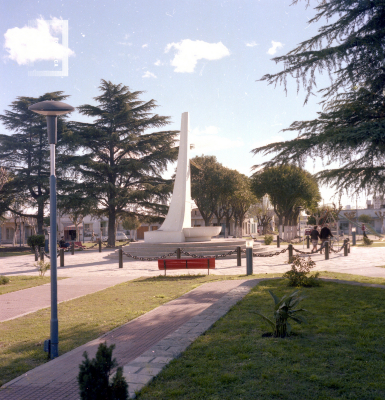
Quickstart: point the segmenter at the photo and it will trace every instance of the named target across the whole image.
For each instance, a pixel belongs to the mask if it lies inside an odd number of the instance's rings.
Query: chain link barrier
[[[283,242],[291,244],[297,244],[301,243],[306,240],[306,237],[305,237],[302,239],[298,241],[285,240],[279,237],[280,242]]]
[[[169,253],[165,255],[157,257],[141,257],[132,255],[122,250],[123,255],[128,256],[126,257],[132,258],[136,260],[143,261],[155,261],[159,259],[164,259],[173,255],[177,253],[177,250],[171,253]]]
[[[214,256],[206,256],[194,254],[188,252],[183,249],[181,249],[181,254],[184,254],[193,258],[205,259],[210,258],[216,258],[214,259],[224,258],[233,254],[236,254],[238,250],[230,251],[227,253],[222,254]]]
[[[50,255],[45,252],[44,253],[44,257],[48,257],[46,258],[51,259]],[[60,252],[61,251],[57,252],[57,258],[61,257],[60,256]]]
[[[285,253],[290,248],[285,248],[287,249],[283,249],[283,250],[268,254],[254,253],[253,252],[253,257],[272,257],[281,254]],[[246,250],[244,249],[240,251],[244,254],[246,254]]]

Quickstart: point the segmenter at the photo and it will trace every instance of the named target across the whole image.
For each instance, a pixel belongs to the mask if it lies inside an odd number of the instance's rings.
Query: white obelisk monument
[[[169,243],[177,243],[185,241],[185,236],[183,232],[183,228],[191,228],[191,190],[189,153],[190,149],[188,133],[189,127],[189,112],[182,112],[179,150],[177,165],[177,170],[171,202],[167,216],[161,227],[156,231],[149,231],[144,233],[144,238],[145,242],[154,243],[168,242]]]
[[[221,227],[214,226],[204,227],[191,227],[191,188],[190,165],[190,159],[189,155],[190,151],[189,137],[188,133],[189,129],[189,113],[182,113],[179,150],[177,165],[177,170],[172,197],[168,213],[160,229],[153,231],[144,232],[144,241],[147,243],[179,243],[187,241],[210,241],[212,237],[220,233]]]

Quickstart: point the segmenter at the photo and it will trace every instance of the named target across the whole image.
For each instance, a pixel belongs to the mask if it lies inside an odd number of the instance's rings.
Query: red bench
[[[81,242],[74,242],[74,245],[75,249],[80,249],[78,248],[85,249],[86,247],[87,246],[83,246]]]
[[[209,269],[215,269],[215,258],[205,258],[189,259],[185,259],[158,259],[158,270],[165,270],[165,276],[167,270],[186,269],[207,269],[209,275]]]

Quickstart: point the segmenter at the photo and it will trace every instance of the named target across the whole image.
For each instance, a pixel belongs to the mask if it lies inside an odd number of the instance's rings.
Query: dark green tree
[[[283,63],[283,70],[275,74],[266,74],[261,78],[271,84],[284,84],[285,88],[288,76],[295,77],[299,89],[301,82],[307,94],[305,101],[314,94],[317,72],[327,71],[331,79],[331,85],[320,90],[323,108],[316,119],[309,121],[295,121],[285,131],[298,132],[298,137],[284,142],[271,144],[254,149],[253,153],[275,154],[273,159],[262,164],[266,166],[291,163],[302,165],[307,158],[320,157],[325,160],[326,165],[339,160],[340,167],[325,169],[316,175],[320,182],[332,185],[339,191],[359,191],[364,189],[368,191],[383,193],[385,185],[385,13],[385,2],[381,0],[324,0],[315,7],[316,14],[308,23],[315,23],[324,18],[334,21],[321,27],[317,35],[301,43],[286,55],[272,59],[277,63]]]
[[[269,197],[275,212],[278,217],[280,227],[285,223],[285,225],[292,225],[296,222],[299,212],[298,206],[307,209],[313,209],[321,199],[317,182],[315,178],[308,172],[299,167],[292,165],[282,165],[273,167],[265,168],[253,174],[251,186],[252,190],[256,197],[260,198],[267,194]]]
[[[205,226],[209,226],[213,217],[219,206],[219,200],[221,193],[223,190],[223,173],[224,167],[217,160],[215,156],[207,156],[203,155],[194,157],[191,161],[191,196],[198,208],[205,222]]]
[[[18,97],[10,106],[11,110],[6,110],[4,115],[0,115],[0,120],[13,134],[0,134],[0,162],[12,173],[12,178],[4,183],[2,190],[1,206],[6,209],[18,215],[36,218],[37,222],[38,234],[43,233],[43,226],[44,210],[49,199],[49,177],[50,173],[49,158],[49,149],[46,118],[28,110],[29,105],[46,100],[52,100],[61,101],[67,98],[60,90],[36,98],[32,97]],[[58,181],[57,182],[59,191],[62,183],[62,171],[66,169],[66,165],[60,157],[66,147],[64,137],[66,133],[65,116],[59,116],[58,121],[57,168]],[[11,206],[16,202],[26,208],[36,209],[36,214],[28,214]]]
[[[166,213],[168,207],[164,205],[172,189],[172,181],[163,179],[161,175],[165,170],[168,164],[176,159],[178,148],[174,145],[178,131],[161,131],[144,134],[145,130],[157,129],[169,124],[171,118],[153,114],[152,110],[157,107],[156,102],[152,100],[146,102],[139,99],[143,92],[139,91],[133,92],[126,86],[102,80],[100,85],[101,95],[95,98],[97,105],[83,105],[78,107],[79,113],[95,119],[93,123],[75,122],[71,123],[75,139],[83,153],[72,157],[72,165],[79,175],[81,189],[87,197],[95,199],[98,205],[97,212],[108,217],[108,245],[115,246],[115,227],[117,219],[127,216],[142,216],[147,214],[158,217]]]
[[[85,358],[79,366],[79,373],[77,378],[80,391],[80,396],[82,400],[124,400],[128,399],[128,385],[123,375],[123,367],[118,367],[115,375],[110,384],[110,378],[111,372],[117,365],[116,358],[112,359],[112,352],[116,345],[107,346],[107,343],[101,343],[98,348],[95,358],[90,360],[86,351],[83,354],[84,359]]]
[[[242,238],[242,225],[247,213],[251,206],[257,202],[257,198],[251,189],[251,182],[250,178],[245,175],[238,172],[236,180],[236,189],[231,199],[231,203],[234,211],[234,217],[236,226],[237,236]]]

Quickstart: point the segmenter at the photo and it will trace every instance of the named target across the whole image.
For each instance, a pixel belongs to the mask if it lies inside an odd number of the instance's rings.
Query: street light
[[[50,340],[46,343],[44,347],[49,353],[51,359],[58,357],[58,345],[59,341],[58,336],[57,296],[57,238],[56,215],[56,187],[55,164],[55,146],[57,142],[57,116],[65,114],[74,111],[73,107],[63,102],[51,100],[47,100],[31,105],[28,109],[36,113],[46,116],[47,122],[47,129],[48,139],[50,146],[50,233],[50,256],[51,278],[51,309],[50,332]]]
[[[246,239],[246,271],[247,275],[252,275],[253,273],[253,251],[254,241],[251,237],[251,239]]]
[[[357,245],[356,244],[356,227],[352,227],[352,238],[353,246]]]

